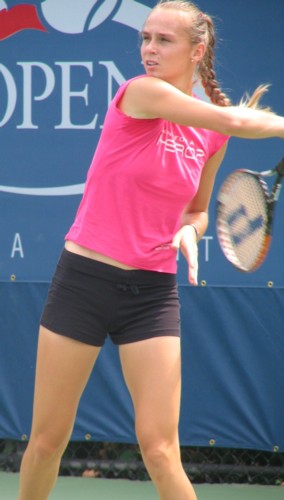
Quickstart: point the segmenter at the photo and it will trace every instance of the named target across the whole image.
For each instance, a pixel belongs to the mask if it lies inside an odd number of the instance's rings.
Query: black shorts
[[[180,336],[180,310],[176,280],[176,276],[172,274],[140,270],[125,270],[72,253],[64,249],[59,261],[49,290],[47,299],[41,319],[41,325],[54,332],[94,346],[102,346],[108,334],[115,344],[124,344],[160,336]]]

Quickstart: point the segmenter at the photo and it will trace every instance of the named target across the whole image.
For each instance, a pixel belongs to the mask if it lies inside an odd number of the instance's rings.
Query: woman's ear
[[[206,48],[204,43],[200,43],[195,46],[193,51],[191,55],[191,61],[197,63],[201,61],[205,53],[206,49]]]

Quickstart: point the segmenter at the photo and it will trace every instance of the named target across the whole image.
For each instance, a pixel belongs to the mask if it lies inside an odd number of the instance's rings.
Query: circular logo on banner
[[[52,30],[68,35],[80,35],[95,29],[108,19],[135,30],[139,30],[150,9],[144,4],[131,0],[85,0],[81,2],[74,0],[44,0],[40,2],[26,2],[25,4],[0,0],[0,42],[24,30],[36,30],[48,33]],[[0,185],[0,191],[16,194],[44,196],[61,196],[81,194],[84,188],[84,183],[51,187],[45,186],[41,187]],[[8,91],[8,101],[4,120],[0,121],[2,127],[6,124],[16,105],[17,95],[16,86],[8,68],[2,67],[2,71]],[[37,68],[41,69],[47,81],[46,93],[33,98],[37,100],[43,100],[49,96],[54,87],[54,78],[48,66],[44,63],[37,63],[32,66],[24,65],[23,70],[27,76],[29,71],[31,80],[31,72]],[[24,123],[17,128],[34,128],[32,122],[24,119]],[[65,129],[75,128],[65,121]],[[90,65],[85,65],[86,69],[91,72]],[[82,98],[88,99],[82,92]],[[63,124],[56,128],[64,128]],[[68,71],[67,67],[61,67]]]

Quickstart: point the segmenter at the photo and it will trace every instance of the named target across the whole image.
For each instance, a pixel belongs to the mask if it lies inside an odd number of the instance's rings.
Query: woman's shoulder
[[[116,95],[120,97],[130,85],[135,88],[138,92],[149,89],[155,88],[163,86],[169,87],[168,86],[172,87],[172,86],[159,78],[153,77],[146,74],[140,74],[129,79],[122,83],[119,88]]]
[[[140,74],[142,75],[138,75],[131,78],[122,83],[119,88],[117,93],[120,94],[118,93],[124,92],[127,87],[134,82],[140,80],[144,78],[147,78],[147,75],[145,74]]]

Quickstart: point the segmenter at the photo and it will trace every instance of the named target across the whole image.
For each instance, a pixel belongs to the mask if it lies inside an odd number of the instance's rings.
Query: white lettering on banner
[[[82,125],[75,124],[71,123],[71,119],[70,114],[71,106],[70,102],[72,97],[79,97],[83,98],[87,107],[88,104],[88,85],[86,84],[83,90],[79,91],[71,91],[71,73],[70,68],[76,66],[83,66],[87,68],[89,72],[90,76],[93,76],[93,64],[90,62],[83,63],[57,62],[55,64],[61,67],[62,75],[62,120],[60,124],[55,126],[55,129],[95,129],[97,121],[98,114],[96,113],[92,121],[86,124]]]
[[[209,241],[212,240],[213,240],[213,236],[203,236],[200,241],[199,244],[199,246],[203,244],[201,243],[204,242],[204,262],[209,262],[210,258],[209,251]],[[179,250],[177,254],[177,260],[179,260],[180,250]],[[200,252],[199,254],[199,260],[200,258]]]
[[[21,62],[23,63],[16,63],[23,68],[23,115],[24,119],[22,124],[17,126],[17,128],[23,128],[27,129],[38,128],[38,125],[34,125],[32,122],[32,70],[35,66],[39,68],[44,72],[46,83],[45,89],[42,94],[33,97],[35,101],[42,101],[48,98],[54,89],[55,81],[54,75],[52,70],[47,64],[39,62]]]
[[[11,258],[14,258],[16,253],[17,252],[21,258],[24,258],[23,246],[22,245],[21,238],[19,233],[16,233],[14,237],[13,245],[12,247]]]
[[[20,233],[15,233],[10,257],[14,259],[17,255],[21,258],[25,258],[24,253],[21,236]],[[214,238],[213,236],[205,235],[207,236],[203,236],[199,244],[201,246],[203,241],[204,243],[204,262],[208,263],[210,260],[210,243]],[[180,254],[178,250],[177,256],[177,260],[179,260]]]
[[[22,82],[23,88],[23,122],[16,126],[19,129],[39,129],[39,125],[33,122],[33,109],[35,102],[47,100],[52,94],[57,84],[56,75],[53,69],[47,63],[36,61],[30,62],[18,62],[17,65],[21,67],[23,72],[23,78]],[[77,124],[72,122],[71,117],[72,100],[77,99],[83,99],[86,111],[89,105],[90,82],[86,82],[82,89],[76,90],[72,90],[72,80],[74,72],[74,68],[80,67],[87,71],[89,79],[93,77],[93,62],[89,61],[82,61],[80,62],[70,61],[68,62],[54,62],[54,65],[59,67],[61,71],[61,118],[59,123],[53,126],[57,129],[96,129],[98,118],[98,113],[95,113],[92,118],[85,123]],[[16,84],[15,79],[11,71],[4,65],[0,63],[0,76],[4,81],[7,91],[7,103],[5,108],[3,117],[0,117],[0,128],[7,124],[13,115],[17,104],[18,97],[21,93]],[[113,61],[98,61],[98,64],[105,67],[107,71],[107,107],[108,107],[114,95],[113,88],[113,81],[120,85],[126,80]],[[41,93],[37,95],[33,95],[33,82],[36,80],[35,71],[39,69],[44,77],[44,87]]]
[[[52,70],[47,64],[39,62],[18,62],[17,64],[23,68],[23,123],[17,126],[17,128],[22,129],[37,129],[39,126],[32,124],[32,100],[39,101],[44,100],[49,97],[53,90],[55,85],[55,79],[54,74]],[[42,94],[32,97],[32,69],[36,67],[40,68],[44,73],[46,81],[46,85]]]
[[[2,119],[0,122],[0,127],[4,126],[9,120],[13,114],[16,105],[17,99],[17,88],[13,77],[9,70],[2,64],[0,62],[0,75],[2,75],[7,89],[7,105]]]
[[[108,107],[114,95],[114,94],[112,86],[113,78],[119,84],[117,85],[121,85],[124,83],[125,79],[113,62],[114,61],[99,61],[98,63],[106,67],[108,74],[107,95],[107,97]]]
[[[212,236],[206,236],[206,235],[202,237],[202,241],[203,239],[205,243],[205,262],[209,262],[209,241],[214,239],[213,238]]]

